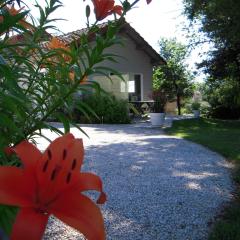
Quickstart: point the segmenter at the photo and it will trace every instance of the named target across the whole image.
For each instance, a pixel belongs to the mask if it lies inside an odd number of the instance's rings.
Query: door
[[[141,75],[139,74],[135,74],[131,76],[129,81],[128,88],[129,97],[129,101],[141,101],[142,99],[142,82]]]

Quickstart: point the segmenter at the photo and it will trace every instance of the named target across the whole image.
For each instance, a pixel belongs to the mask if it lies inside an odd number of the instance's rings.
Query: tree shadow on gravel
[[[146,136],[142,139],[138,139],[135,143],[103,143],[103,145],[85,146],[86,153],[83,171],[89,171],[97,173],[103,180],[105,190],[108,196],[108,200],[103,209],[107,231],[108,239],[194,239],[205,239],[208,233],[209,226],[221,206],[230,199],[232,188],[228,167],[225,162],[220,156],[197,145],[179,139],[171,138],[159,138]]]

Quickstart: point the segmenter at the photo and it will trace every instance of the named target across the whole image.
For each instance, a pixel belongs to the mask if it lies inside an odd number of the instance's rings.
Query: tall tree
[[[192,93],[193,88],[192,79],[192,74],[187,70],[188,66],[185,61],[188,55],[188,51],[187,47],[179,42],[175,38],[169,39],[161,38],[159,42],[160,51],[160,55],[167,61],[167,65],[163,65],[155,69],[154,74],[153,86],[155,90],[162,89],[169,94],[170,100],[176,100],[177,102],[178,114],[181,115],[181,102],[182,98],[190,96]]]
[[[206,58],[199,66],[199,67],[204,69],[205,73],[207,73],[209,77],[207,81],[211,94],[215,98],[209,98],[214,107],[226,107],[231,111],[240,112],[240,41],[239,43],[240,35],[240,1],[234,0],[183,0],[185,13],[193,27],[196,23],[200,23],[199,33],[203,33],[214,46]],[[232,91],[233,88],[236,91]]]

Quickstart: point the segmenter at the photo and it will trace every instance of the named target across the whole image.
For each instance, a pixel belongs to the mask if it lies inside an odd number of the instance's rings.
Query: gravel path
[[[165,135],[159,128],[152,128],[144,124],[136,125],[86,125],[82,128],[89,134],[90,139],[85,138],[77,129],[72,128],[71,132],[76,136],[84,138],[85,152],[85,163],[82,171],[94,172],[101,177],[104,183],[104,189],[108,196],[108,202],[101,208],[104,216],[107,235],[107,239],[118,240],[206,240],[211,223],[223,205],[230,200],[233,187],[230,177],[230,165],[219,155],[199,145],[180,139]],[[49,223],[44,239],[56,240],[67,239],[76,240],[84,239],[80,234],[52,218]],[[38,145],[43,149],[48,145],[41,138]],[[49,132],[49,138],[55,139],[55,135]]]

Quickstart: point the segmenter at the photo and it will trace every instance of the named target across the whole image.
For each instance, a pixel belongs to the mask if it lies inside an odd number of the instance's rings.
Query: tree
[[[187,71],[187,65],[185,61],[188,55],[188,51],[186,46],[178,42],[175,38],[169,39],[161,38],[159,42],[160,51],[160,55],[166,60],[167,64],[156,68],[154,71],[153,82],[153,87],[155,90],[162,89],[168,93],[170,100],[176,100],[177,102],[178,114],[181,115],[181,99],[185,97],[189,97],[192,93],[193,89],[192,79],[192,75],[188,69]]]
[[[209,76],[206,81],[209,91],[209,100],[214,108],[225,107],[231,112],[240,112],[240,45],[239,41],[240,37],[240,1],[232,0],[210,0],[206,1],[198,0],[184,0],[185,15],[187,16],[193,28],[196,23],[200,23],[199,34],[204,34],[207,40],[213,44],[212,50],[208,52],[206,59],[199,64],[198,67],[203,69],[205,73]]]

